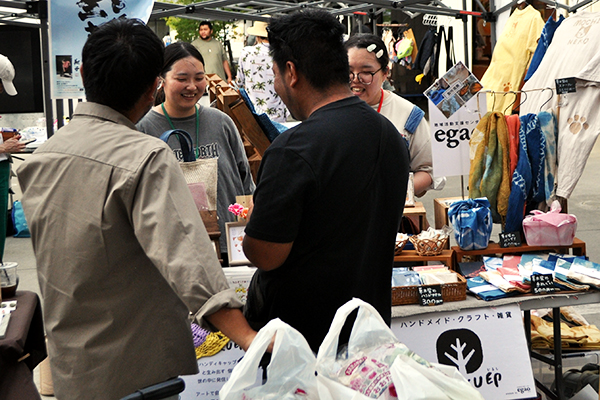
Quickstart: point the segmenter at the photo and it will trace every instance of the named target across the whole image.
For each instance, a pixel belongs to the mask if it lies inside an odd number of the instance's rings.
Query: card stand
[[[419,304],[419,293],[417,285],[392,287],[392,305],[395,306],[400,305],[415,304]],[[466,288],[467,286],[465,278],[458,274],[457,275],[458,282],[452,283],[446,283],[441,285],[442,289],[442,298],[444,302],[448,302],[466,300]],[[432,286],[436,286],[434,285],[422,285],[423,287]]]

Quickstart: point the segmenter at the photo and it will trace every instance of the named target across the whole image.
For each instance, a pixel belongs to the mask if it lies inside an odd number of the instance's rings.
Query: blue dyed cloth
[[[241,88],[239,92],[242,97],[252,113],[255,119],[271,143],[272,141],[281,133],[289,129],[284,125],[276,121],[271,120],[266,113],[257,114],[254,106],[252,102],[245,89]]]
[[[455,239],[462,250],[468,250],[487,249],[493,226],[492,215],[490,209],[490,204],[486,197],[485,198],[469,199],[453,202],[448,211],[448,217],[454,229]]]
[[[467,287],[469,291],[475,294],[484,300],[489,301],[509,297],[519,292],[515,292],[507,293],[501,290],[490,284],[481,277],[475,277],[467,279]]]
[[[538,44],[534,53],[524,80],[526,81],[530,79],[536,71],[540,64],[551,42],[555,32],[562,22],[565,19],[563,15],[560,15],[559,20],[555,21],[552,16],[548,19],[542,30],[541,35],[538,41]]]
[[[525,132],[527,143],[527,152],[531,166],[532,180],[531,192],[528,195],[527,200],[532,200],[537,203],[545,201],[544,177],[546,150],[545,136],[542,134],[540,122],[538,116],[533,114],[529,114],[524,117],[530,116],[527,122]],[[523,116],[521,119],[521,126],[523,126]]]
[[[538,113],[538,117],[542,134],[545,140],[545,164],[543,181],[544,182],[545,201],[550,204],[555,192],[555,180],[557,169],[557,153],[558,125],[555,116],[552,112],[544,111]]]
[[[528,157],[526,133],[530,128],[527,127],[531,121],[535,125],[534,117],[537,121],[537,117],[533,114],[528,114],[519,118],[521,122],[519,133],[519,157],[517,166],[513,174],[510,194],[504,232],[515,232],[521,230],[524,216],[524,209],[525,203],[532,186],[532,177],[531,164]]]

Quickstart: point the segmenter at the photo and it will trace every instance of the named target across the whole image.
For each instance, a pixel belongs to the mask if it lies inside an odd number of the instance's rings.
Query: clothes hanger
[[[519,104],[517,108],[517,109],[520,114],[520,108],[523,103],[524,105],[524,103],[527,99],[527,92],[523,91],[521,91],[521,95],[522,93],[525,97]]]
[[[513,106],[516,102],[518,97],[516,92],[512,91],[508,91],[504,93],[503,97],[510,93],[510,94],[514,94],[515,98],[513,102],[508,106],[504,109],[503,114],[506,114],[506,111]]]
[[[543,107],[549,102],[551,101],[554,95],[552,88],[548,87],[543,89],[542,90],[542,95],[545,90],[550,90],[550,96],[540,107],[539,112],[541,112]]]

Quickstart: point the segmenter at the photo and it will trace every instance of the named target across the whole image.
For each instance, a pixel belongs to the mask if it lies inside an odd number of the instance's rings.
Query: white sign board
[[[428,361],[457,367],[463,376],[488,400],[513,399],[528,399],[537,396],[520,309],[517,304],[493,308],[470,309],[461,311],[423,314],[405,318],[393,318],[391,327],[398,339],[416,353]]]
[[[185,376],[180,377],[185,381],[185,389],[180,395],[180,400],[219,400],[219,392],[224,385],[229,379],[234,368],[242,359],[245,353],[238,345],[230,341],[220,352],[213,356],[209,357],[203,357],[198,360],[199,373],[195,375]],[[262,368],[257,374],[257,381],[262,378]]]
[[[428,99],[431,136],[433,171],[434,176],[448,176],[469,175],[470,170],[469,143],[473,131],[486,111],[486,95],[479,95],[473,97],[462,107],[448,118]]]

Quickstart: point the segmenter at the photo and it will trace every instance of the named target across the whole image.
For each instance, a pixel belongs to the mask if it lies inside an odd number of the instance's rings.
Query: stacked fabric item
[[[570,307],[563,307],[561,310],[561,347],[564,349],[600,349],[600,331],[595,325],[591,325],[580,315]],[[550,317],[550,313],[541,316],[531,313],[531,339],[532,347],[538,349],[550,349],[554,348],[554,323]]]
[[[498,257],[483,257],[483,269],[478,274],[467,279],[468,290],[472,293],[487,301],[503,298],[519,294],[530,293],[532,289],[532,275],[552,275],[555,291],[582,291],[589,290],[590,286],[600,288],[600,265],[587,260],[581,256],[573,256],[558,254],[524,254],[522,255],[506,255],[502,258]]]

